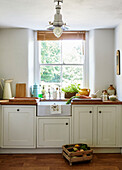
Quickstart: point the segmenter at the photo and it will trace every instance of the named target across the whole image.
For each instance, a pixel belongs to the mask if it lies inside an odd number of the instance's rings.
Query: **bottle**
[[[43,98],[41,85],[39,85],[39,92],[38,96],[39,98]]]
[[[104,91],[102,95],[102,100],[103,102],[108,100],[108,97],[106,93]]]
[[[57,97],[58,100],[59,98],[58,88],[58,86],[56,89]]]
[[[42,95],[45,100],[46,97],[45,88],[43,84],[42,93]]]
[[[59,99],[61,99],[61,90],[59,85]]]
[[[51,86],[48,86],[48,90],[49,100],[51,98],[50,87]]]
[[[115,91],[116,92],[114,87],[112,86],[114,85],[110,85],[108,89],[107,90],[108,95],[115,95]]]
[[[57,92],[54,88],[53,91],[53,99],[57,99]]]

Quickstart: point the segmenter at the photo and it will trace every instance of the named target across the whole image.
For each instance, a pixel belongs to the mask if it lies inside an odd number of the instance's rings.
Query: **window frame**
[[[34,59],[35,57],[34,64],[34,82],[38,84],[40,84],[40,66],[43,65],[43,66],[46,65],[50,65],[54,66],[59,65],[75,65],[73,66],[78,65],[76,66],[81,65],[79,66],[83,65],[83,87],[89,87],[89,60],[88,55],[89,57],[89,52],[88,48],[89,50],[88,39],[88,32],[86,32],[85,48],[84,53],[85,57],[84,64],[40,64],[39,57],[39,41],[37,41],[37,33],[35,30],[35,39],[34,37],[35,44],[34,42],[35,46],[34,44],[35,48],[35,52],[34,57],[35,55]],[[62,70],[61,73],[62,75]]]

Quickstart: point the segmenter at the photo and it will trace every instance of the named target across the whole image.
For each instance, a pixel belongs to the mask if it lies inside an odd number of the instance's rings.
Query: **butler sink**
[[[70,116],[71,114],[71,105],[67,105],[65,101],[42,101],[38,103],[37,108],[37,116],[52,116],[50,117],[55,116]]]

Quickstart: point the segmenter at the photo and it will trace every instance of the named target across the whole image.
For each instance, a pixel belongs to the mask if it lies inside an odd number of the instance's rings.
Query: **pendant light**
[[[47,30],[53,30],[54,35],[58,38],[62,35],[63,31],[64,30],[68,30],[69,28],[69,26],[65,25],[67,24],[62,21],[62,16],[60,12],[61,8],[61,5],[59,4],[63,3],[63,0],[54,0],[55,3],[57,3],[55,8],[56,10],[56,14],[54,16],[54,21],[53,22],[49,22],[49,27],[48,25]]]

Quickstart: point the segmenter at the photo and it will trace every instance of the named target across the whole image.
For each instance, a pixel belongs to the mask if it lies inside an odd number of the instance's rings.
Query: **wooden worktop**
[[[113,101],[107,100],[109,101],[104,101],[104,102],[100,100],[101,101],[93,100],[74,100],[70,103],[73,105],[122,105],[122,101],[116,100],[117,101]]]
[[[38,98],[24,97],[26,98],[15,98],[7,100],[0,100],[0,104],[3,105],[36,105],[37,103],[36,99]]]
[[[0,100],[0,105],[37,105],[37,103],[36,99],[37,99],[39,98],[28,97],[20,98],[22,97],[18,98],[15,98],[7,100]],[[66,101],[69,99],[40,99],[40,103],[42,101],[46,101],[44,102],[49,101]]]
[[[7,100],[0,100],[0,105],[37,105],[37,101],[35,100],[38,98],[26,97],[24,98],[15,98]],[[70,103],[73,105],[122,105],[122,101],[117,100],[115,101],[111,101],[109,100],[104,102],[100,100],[74,100]],[[43,100],[43,99],[39,102],[44,101],[67,101],[67,99],[59,100]]]

